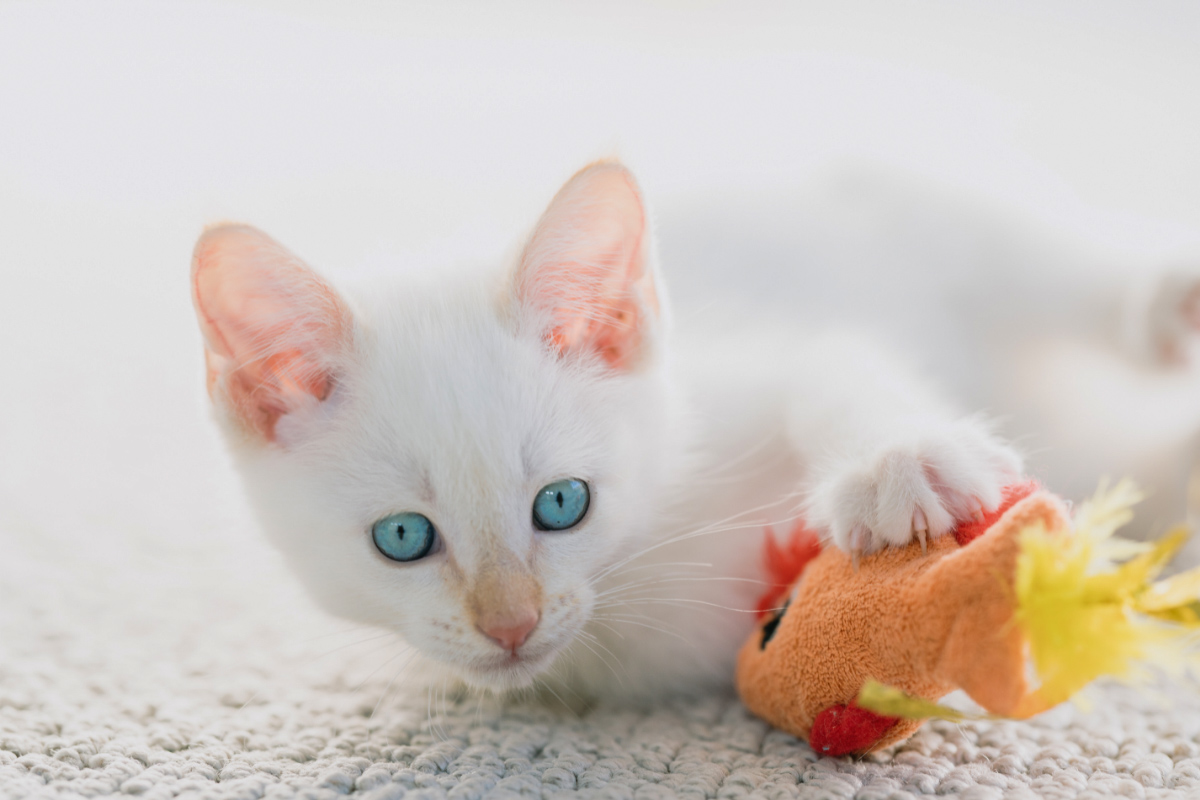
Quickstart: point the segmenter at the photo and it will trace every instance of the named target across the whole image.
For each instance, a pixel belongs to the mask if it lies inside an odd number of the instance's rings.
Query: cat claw
[[[859,563],[867,544],[869,533],[865,527],[861,525],[856,525],[850,532],[849,536],[848,547],[854,572],[858,573]]]
[[[919,507],[914,510],[912,523],[915,534],[921,545],[922,554],[926,555],[928,551],[927,536],[928,538],[928,526],[927,521],[923,512]]]

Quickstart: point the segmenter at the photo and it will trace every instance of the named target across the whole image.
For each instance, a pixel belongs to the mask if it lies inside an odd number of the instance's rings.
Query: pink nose
[[[519,647],[523,645],[540,620],[540,614],[532,609],[511,618],[490,621],[479,628],[482,633],[507,651],[515,652]]]

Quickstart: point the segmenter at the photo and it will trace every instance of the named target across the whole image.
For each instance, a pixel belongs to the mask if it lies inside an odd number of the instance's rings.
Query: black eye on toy
[[[782,619],[787,612],[790,601],[790,597],[781,609],[766,623],[762,626],[762,637],[760,645],[760,650],[765,650],[767,644],[773,638]]]

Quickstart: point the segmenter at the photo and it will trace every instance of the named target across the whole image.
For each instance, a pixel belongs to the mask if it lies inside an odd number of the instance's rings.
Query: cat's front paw
[[[816,487],[810,499],[809,522],[824,530],[836,545],[856,557],[890,545],[905,546],[916,537],[924,542],[952,531],[958,523],[977,518],[1001,504],[1003,488],[1020,478],[1022,465],[1020,455],[973,420],[965,420],[913,438],[910,442],[882,447],[867,458],[851,460],[834,469]]]

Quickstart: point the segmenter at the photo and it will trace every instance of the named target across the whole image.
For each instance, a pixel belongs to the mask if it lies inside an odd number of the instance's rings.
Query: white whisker
[[[639,599],[614,601],[604,604],[599,604],[595,607],[599,609],[629,605],[649,604],[656,603],[668,605],[689,604],[700,605],[737,613],[746,613],[757,614],[759,609],[739,609],[703,600],[692,598],[637,598]]]
[[[593,616],[591,621],[595,622],[603,627],[607,629],[620,639],[624,640],[625,636],[615,628],[602,621],[599,617]]]
[[[781,427],[765,436],[745,449],[740,455],[724,460],[707,474],[702,470],[697,472],[692,481],[693,485],[706,484],[736,480],[744,480],[745,472],[734,476],[726,476],[718,481],[714,479],[747,461],[770,445],[780,440],[786,433]]]
[[[373,719],[374,715],[382,704],[397,677],[404,673],[413,662],[416,656],[416,651],[412,650],[408,659],[400,666],[386,685],[368,718]]]
[[[686,577],[669,577],[633,585],[631,588],[619,587],[596,594],[597,599],[610,597],[622,590],[631,591],[636,588],[645,588],[665,584],[702,581],[711,582],[727,582],[750,583],[763,586],[774,585],[758,579],[729,576],[707,576],[702,575]]]
[[[572,707],[555,691],[548,681],[539,681],[539,685],[553,695],[563,707],[567,711],[573,711]]]
[[[374,669],[351,690],[356,692],[362,689],[371,678],[386,666],[402,656],[409,651],[402,651],[385,661]],[[371,652],[378,652],[382,647]]]
[[[602,570],[590,579],[593,584],[609,575],[617,569],[654,551],[667,546],[701,536],[765,526],[780,526],[794,521],[803,515],[797,513],[784,519],[765,523],[749,522],[737,525],[730,525],[734,520],[772,508],[777,505],[776,501],[741,512],[696,530],[666,538],[636,552]],[[799,496],[799,492],[794,492],[780,499]]]
[[[690,572],[674,571],[648,577],[644,576],[634,580],[608,587],[602,591],[597,593],[596,597],[602,597],[620,591],[645,585],[651,585],[662,580],[669,578],[692,578],[701,577],[706,573],[696,572]]]
[[[306,644],[332,637],[360,631],[366,628],[372,628],[368,625],[356,624],[349,627],[311,637],[304,638],[299,640],[302,643]]]
[[[320,655],[313,657],[308,663],[314,663],[331,655],[347,648],[388,637],[395,637],[394,633],[390,631],[385,631],[373,636],[336,647]],[[380,648],[376,648],[375,652]]]
[[[639,626],[665,635],[671,636],[685,642],[692,643],[687,638],[677,632],[651,624],[648,622],[630,617],[619,615],[615,615],[610,613],[603,616],[598,615],[592,618],[595,620],[604,619],[609,619],[617,622],[621,624],[627,624]]]
[[[612,665],[588,644],[588,639],[606,653],[620,666],[628,677],[628,672],[617,656],[593,634],[581,630],[578,633],[580,643],[587,647],[612,671],[617,680],[619,685],[625,686],[620,676]]]

